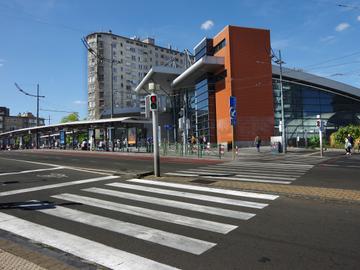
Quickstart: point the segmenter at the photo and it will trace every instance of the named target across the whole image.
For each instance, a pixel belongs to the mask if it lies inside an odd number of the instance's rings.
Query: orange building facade
[[[272,71],[270,53],[270,31],[266,30],[228,26],[213,38],[213,56],[224,58],[224,67],[216,72],[215,76],[219,74],[224,74],[223,79],[216,81],[213,107],[209,107],[210,114],[215,111],[216,125],[216,141],[219,143],[228,143],[233,141],[233,134],[236,144],[247,144],[253,141],[255,136],[259,136],[266,141],[274,134],[274,111],[273,104]],[[230,121],[230,96],[236,97],[236,124],[233,131]]]

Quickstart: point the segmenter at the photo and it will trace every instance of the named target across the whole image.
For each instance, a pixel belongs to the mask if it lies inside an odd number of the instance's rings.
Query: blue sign
[[[65,131],[60,131],[60,143],[61,145],[65,145],[66,134]]]
[[[232,126],[236,125],[236,114],[237,116],[236,109],[236,97],[232,96],[230,96],[230,118],[231,124]]]
[[[234,107],[235,109],[236,105],[236,97],[232,96],[230,96],[230,107]]]
[[[165,127],[164,128],[168,130],[172,129],[174,127],[171,125],[167,124],[163,126]]]

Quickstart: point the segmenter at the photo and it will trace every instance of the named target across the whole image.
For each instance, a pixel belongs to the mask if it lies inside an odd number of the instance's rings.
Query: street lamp
[[[37,99],[37,106],[36,123],[37,128],[39,125],[39,98],[45,98],[45,96],[40,96],[39,93],[39,84],[37,84],[37,93],[36,95],[32,94],[29,93],[24,90],[16,83],[14,83],[17,89],[22,93],[28,96],[32,97],[36,97]],[[38,130],[36,130],[36,148],[39,149],[39,141]]]
[[[280,71],[280,82],[281,108],[281,122],[280,127],[281,125],[282,144],[282,148],[284,153],[286,153],[287,149],[286,140],[286,130],[284,112],[284,100],[283,89],[282,70],[282,64],[286,64],[285,63],[282,59],[281,55],[281,51],[279,49],[279,57],[277,57],[273,52],[272,57],[273,58],[275,58],[274,62],[279,65]]]

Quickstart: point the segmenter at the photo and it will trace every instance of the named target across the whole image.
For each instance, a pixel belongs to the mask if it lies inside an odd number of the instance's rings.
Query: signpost
[[[230,96],[230,112],[229,110],[230,116],[230,120],[232,128],[232,152],[233,160],[235,160],[235,127],[237,118],[236,107],[236,97],[232,96]]]

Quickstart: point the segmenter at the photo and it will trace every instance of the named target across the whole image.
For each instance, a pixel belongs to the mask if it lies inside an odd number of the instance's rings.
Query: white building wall
[[[140,115],[141,110],[140,105],[140,97],[136,95],[134,89],[146,74],[152,66],[166,65],[173,57],[178,66],[183,66],[185,62],[185,57],[184,53],[147,43],[141,41],[137,39],[131,39],[107,33],[95,33],[87,36],[87,41],[93,52],[88,52],[88,116],[89,120],[110,117],[111,109],[111,89],[113,89],[113,108],[114,114],[119,114],[134,113]],[[111,73],[111,59],[113,59],[113,69]],[[110,85],[112,80],[113,86]]]

